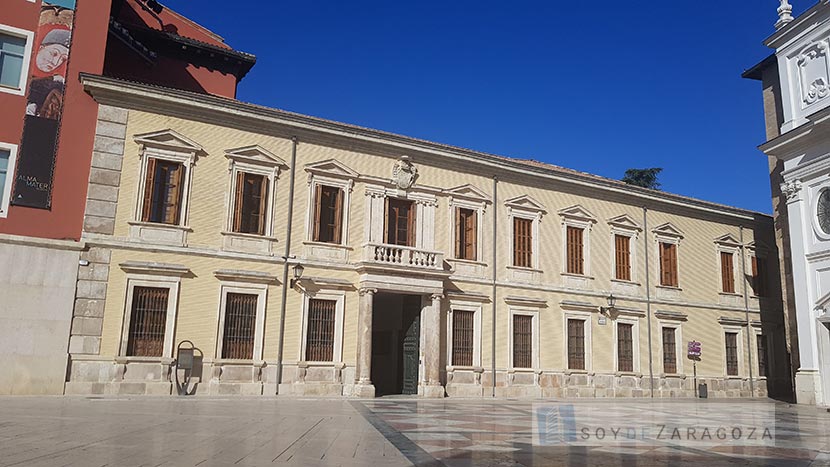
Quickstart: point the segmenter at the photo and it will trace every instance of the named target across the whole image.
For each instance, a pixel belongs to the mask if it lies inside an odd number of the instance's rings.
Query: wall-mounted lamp
[[[614,297],[612,293],[607,298],[607,302],[608,306],[606,307],[600,306],[599,309],[600,314],[607,316],[610,316],[610,313],[616,310],[615,306],[616,302],[616,297]]]
[[[290,288],[294,288],[297,283],[301,278],[303,274],[304,270],[304,267],[300,264],[298,263],[293,266],[293,279],[291,279],[290,284]]]

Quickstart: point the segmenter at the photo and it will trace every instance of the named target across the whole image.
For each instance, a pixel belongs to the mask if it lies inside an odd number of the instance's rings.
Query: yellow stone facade
[[[376,395],[372,382],[360,379],[360,365],[374,364],[365,374],[387,379],[397,368],[383,369],[384,357],[367,359],[361,308],[376,316],[402,313],[394,297],[421,295],[418,391],[422,396],[599,397],[693,397],[693,362],[685,357],[687,341],[701,341],[704,354],[696,369],[699,382],[707,382],[710,397],[761,396],[781,390],[789,383],[772,219],[765,215],[668,194],[628,187],[615,181],[532,162],[517,161],[211,97],[204,97],[104,78],[85,77],[86,88],[101,104],[96,150],[121,161],[92,171],[84,236],[91,261],[79,267],[102,271],[88,284],[80,284],[74,319],[90,325],[74,334],[66,393],[175,393],[177,378],[192,377],[189,389],[196,394]],[[242,240],[228,234],[234,150],[254,147],[258,158],[275,156],[270,236]],[[184,224],[178,229],[160,229],[139,221],[144,157],[151,151],[192,151]],[[154,281],[176,282],[175,321],[167,324],[165,356],[158,358],[126,357],[125,339],[130,281]],[[380,219],[372,199],[392,196],[417,200],[419,248],[439,259],[435,268],[376,263],[371,257]],[[223,286],[243,286],[247,283],[265,299],[257,352],[262,358],[247,361],[222,361],[218,356]],[[334,247],[310,242],[310,200],[314,180],[331,178],[347,187],[345,245]],[[316,294],[342,297],[334,362],[303,362],[304,302]],[[450,363],[451,315],[455,308],[476,312],[476,360],[472,367],[453,367]],[[473,206],[480,212],[477,261],[453,260],[454,206]],[[511,312],[534,315],[533,369],[511,368]],[[535,219],[534,268],[512,268],[512,214],[526,213]],[[586,225],[584,276],[565,275],[565,225],[572,221]],[[567,317],[586,318],[586,370],[567,370]],[[659,287],[658,237],[677,242],[679,288]],[[613,281],[614,231],[632,235],[632,281]],[[634,372],[619,372],[616,367],[616,325],[619,321],[633,324]],[[296,285],[283,281],[293,152],[296,150],[289,280],[297,263],[305,269]],[[663,374],[661,326],[676,327],[677,374]],[[750,256],[757,254],[766,267],[766,298],[754,297],[749,282]],[[735,252],[735,294],[721,293],[720,250]],[[177,368],[175,347],[187,339],[202,353],[190,375]],[[738,331],[738,376],[726,377],[724,331]],[[405,155],[417,169],[417,180],[408,190],[395,186],[393,168]],[[758,376],[757,334],[766,336],[769,364],[766,377]],[[603,316],[609,293],[617,298],[615,309]],[[284,323],[280,323],[283,288],[286,294]],[[104,186],[118,188],[97,198]]]

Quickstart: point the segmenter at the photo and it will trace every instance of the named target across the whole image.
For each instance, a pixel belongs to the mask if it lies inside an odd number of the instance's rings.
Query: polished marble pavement
[[[0,466],[253,466],[264,465],[355,466],[359,465],[508,466],[587,465],[630,466],[670,465],[679,466],[761,465],[784,466],[830,465],[830,412],[814,407],[798,406],[764,400],[588,400],[542,401],[387,398],[369,400],[265,398],[99,398],[45,397],[41,398],[0,398]]]

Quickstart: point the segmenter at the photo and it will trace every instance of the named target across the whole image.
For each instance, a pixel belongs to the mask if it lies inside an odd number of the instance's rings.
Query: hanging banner
[[[16,181],[12,203],[16,205],[46,209],[50,208],[55,161],[66,87],[67,71],[75,13],[76,0],[43,0],[35,42],[35,54],[29,84],[23,134],[19,155]]]

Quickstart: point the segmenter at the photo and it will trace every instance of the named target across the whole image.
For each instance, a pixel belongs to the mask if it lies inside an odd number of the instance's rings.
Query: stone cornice
[[[192,119],[195,114],[203,121],[230,126],[237,126],[271,134],[293,135],[319,139],[325,136],[361,142],[407,153],[418,152],[444,158],[454,159],[489,167],[496,173],[508,171],[518,174],[569,183],[573,185],[604,190],[635,198],[631,202],[685,207],[703,214],[718,215],[743,220],[753,220],[771,217],[765,214],[673,194],[654,191],[623,184],[618,181],[543,164],[529,164],[523,161],[337,122],[241,102],[235,100],[82,73],[80,77],[86,91],[100,103],[151,112],[168,114]]]

